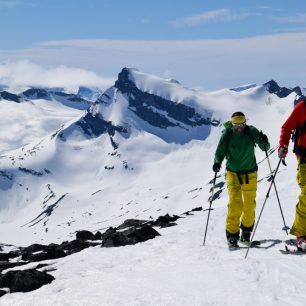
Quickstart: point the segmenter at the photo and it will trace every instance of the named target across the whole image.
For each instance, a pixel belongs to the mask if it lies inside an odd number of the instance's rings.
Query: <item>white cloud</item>
[[[46,42],[27,50],[20,50],[0,51],[0,61],[6,61],[17,62],[25,60],[38,64],[43,71],[55,73],[60,66],[80,68],[67,76],[60,77],[65,74],[57,73],[58,78],[50,77],[53,83],[69,82],[75,78],[79,78],[83,75],[82,71],[94,71],[96,75],[110,76],[115,79],[123,67],[135,67],[144,72],[176,79],[182,84],[189,87],[200,87],[209,90],[237,86],[248,83],[256,83],[261,84],[273,78],[283,86],[294,86],[299,85],[306,87],[306,75],[301,67],[306,60],[306,32],[302,33],[289,33],[238,39],[157,41],[123,40],[79,40]],[[22,74],[25,69],[15,70],[10,75],[12,79],[17,78],[16,74]],[[37,82],[43,79],[48,80],[47,73],[43,73],[43,77],[35,78]],[[83,77],[84,82],[91,78]],[[52,69],[42,67],[58,67]],[[17,76],[24,79],[25,77]]]
[[[22,61],[10,62],[0,64],[0,84],[11,86],[23,86],[25,85],[51,87],[76,87],[81,85],[86,86],[95,86],[104,88],[113,85],[114,79],[112,78],[104,78],[91,71],[78,68],[74,68],[63,66],[59,66],[52,68],[44,68],[41,66],[25,60],[20,60]]]
[[[278,22],[283,23],[300,24],[306,24],[306,13],[302,13],[304,14],[297,14],[294,16],[278,17],[274,17],[273,19]]]
[[[249,16],[249,14],[246,10],[236,11],[227,8],[223,8],[225,9],[214,10],[203,12],[203,13],[190,16],[179,19],[170,23],[176,27],[193,27],[212,22],[226,22],[243,19]]]

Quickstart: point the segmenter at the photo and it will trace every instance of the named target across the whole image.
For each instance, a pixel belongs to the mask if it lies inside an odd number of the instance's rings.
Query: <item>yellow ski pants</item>
[[[290,231],[290,234],[297,236],[297,237],[306,236],[306,164],[305,162],[301,164],[300,162],[300,158],[298,158],[298,164],[297,181],[299,186],[301,190],[299,197],[299,200],[296,206],[296,208],[295,219],[292,227]]]
[[[235,234],[239,233],[240,229],[240,223],[246,228],[250,228],[254,225],[255,217],[256,198],[257,184],[257,171],[251,173],[245,174],[240,174],[240,182],[236,172],[227,171],[226,175],[226,179],[229,197],[227,218],[226,219],[226,231],[231,234]]]

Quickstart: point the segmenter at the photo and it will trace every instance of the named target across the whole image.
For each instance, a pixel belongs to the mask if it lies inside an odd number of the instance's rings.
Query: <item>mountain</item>
[[[21,97],[22,96],[28,99],[35,100],[39,99],[50,100],[54,100],[59,102],[66,106],[82,110],[88,109],[87,108],[91,105],[91,101],[85,99],[79,95],[77,94],[67,93],[62,90],[56,89],[34,88],[30,88],[21,93]]]
[[[209,134],[211,126],[217,126],[220,122],[212,117],[212,112],[208,109],[201,109],[199,106],[199,100],[195,95],[191,98],[187,95],[183,101],[178,101],[174,98],[176,90],[181,90],[182,86],[176,82],[159,80],[148,77],[144,77],[141,73],[134,69],[129,69],[125,68],[120,73],[114,86],[106,91],[97,101],[90,111],[97,116],[103,117],[107,120],[125,127],[125,131],[129,131],[133,128],[150,133],[162,138],[164,141],[178,143],[186,143],[193,139],[205,139]],[[155,92],[154,90],[149,92],[144,89],[146,82],[158,82],[163,85]]]
[[[156,228],[161,236],[136,245],[116,248],[92,247],[72,255],[43,262],[50,265],[39,269],[45,269],[56,278],[52,283],[26,294],[15,293],[3,295],[0,302],[6,305],[59,305],[63,303],[87,305],[114,305],[118,304],[145,305],[245,305],[249,303],[269,305],[303,305],[305,300],[303,288],[305,280],[301,272],[302,257],[285,256],[279,252],[289,238],[282,229],[283,225],[276,196],[272,190],[254,238],[262,241],[261,248],[251,248],[248,260],[244,259],[245,249],[229,252],[226,245],[224,229],[227,206],[227,196],[224,167],[217,177],[206,245],[202,246],[213,176],[212,167],[214,155],[223,127],[234,111],[245,112],[249,124],[254,125],[267,134],[271,143],[269,161],[273,170],[278,162],[276,151],[281,126],[292,110],[297,92],[293,90],[281,98],[274,83],[252,86],[242,90],[222,89],[212,92],[201,92],[187,88],[175,81],[164,79],[125,67],[119,74],[117,81],[87,108],[81,109],[54,99],[55,94],[47,89],[45,96],[33,91],[23,96],[28,101],[24,103],[14,103],[4,100],[0,103],[2,118],[0,122],[2,147],[0,155],[0,231],[3,251],[8,251],[35,243],[43,244],[56,243],[74,239],[76,232],[83,229],[103,233],[110,227],[117,227],[129,218],[149,222],[167,214],[180,216],[172,227]],[[287,225],[292,224],[299,189],[295,182],[296,162],[294,154],[288,154],[287,167],[281,165],[276,181]],[[256,148],[258,166],[257,217],[265,199],[270,182],[270,171],[264,153]],[[36,264],[30,262],[21,269],[34,268]],[[67,99],[72,96],[58,95]]]
[[[284,87],[280,87],[274,80],[270,80],[270,81],[264,84],[269,92],[272,93],[276,94],[279,98],[283,98],[286,97],[292,93],[296,93],[296,95],[302,95],[302,91],[300,87],[298,86],[297,86],[292,89]]]
[[[0,94],[0,101],[3,100],[10,101],[14,102],[19,103],[25,100],[20,96],[15,94],[12,94],[12,93],[5,91],[1,91]]]
[[[130,203],[125,210],[127,216],[134,217],[135,211],[140,216],[152,205],[156,206],[149,191],[143,194],[146,204],[141,204],[142,210],[130,190],[138,190],[144,177],[146,184],[144,189],[149,190],[156,186],[160,198],[169,198],[169,185],[162,180],[156,185],[155,179],[161,170],[165,177],[171,177],[176,173],[174,180],[178,186],[186,184],[180,180],[181,170],[172,168],[173,161],[178,160],[178,165],[185,154],[199,156],[191,161],[186,157],[188,167],[190,190],[194,189],[195,177],[200,181],[205,167],[198,173],[198,165],[211,164],[213,157],[209,147],[216,145],[223,124],[234,110],[240,110],[255,117],[260,116],[263,130],[273,130],[269,124],[269,113],[273,112],[275,118],[284,117],[278,111],[280,101],[277,95],[273,97],[266,89],[267,85],[251,87],[246,90],[236,92],[226,89],[211,93],[199,92],[186,88],[177,82],[142,73],[136,69],[124,68],[119,74],[116,83],[104,92],[89,108],[83,111],[76,105],[74,117],[70,116],[66,123],[37,140],[2,154],[0,161],[0,194],[3,201],[3,220],[9,218],[24,226],[23,230],[29,231],[29,237],[33,237],[33,232],[43,232],[41,239],[51,240],[64,235],[71,235],[83,225],[84,215],[91,214],[86,226],[93,231],[100,228],[94,225],[104,220],[105,224],[112,224],[113,209],[105,210],[101,207],[100,197],[103,193],[103,203],[112,203],[111,207],[124,206],[127,198]],[[34,103],[43,102],[44,107],[49,107],[55,103],[54,97],[62,97],[70,100],[74,95],[56,91],[31,88],[21,94]],[[171,208],[161,204],[157,205],[155,214],[150,216],[157,217],[157,211],[167,213],[177,213],[188,210],[189,200]],[[30,222],[50,206],[54,212],[37,222]],[[71,109],[66,103],[58,102],[54,108],[61,106],[61,111]],[[118,186],[124,190],[114,197],[113,186]],[[289,94],[286,109],[291,108],[293,98]],[[125,214],[116,213],[119,223]],[[72,212],[66,215],[65,211],[69,206]],[[276,134],[280,128],[274,126]],[[209,157],[202,160],[206,153]],[[126,183],[131,189],[125,189]],[[145,212],[143,217],[150,217]],[[17,218],[16,210],[20,211]],[[183,193],[185,187],[178,193]]]
[[[258,85],[254,84],[247,84],[249,85],[238,86],[240,87],[231,88],[230,90],[234,91],[239,92],[252,88],[256,87]]]
[[[77,91],[76,95],[90,101],[96,101],[97,99],[103,92],[104,91],[99,88],[91,88],[83,86],[80,86]]]

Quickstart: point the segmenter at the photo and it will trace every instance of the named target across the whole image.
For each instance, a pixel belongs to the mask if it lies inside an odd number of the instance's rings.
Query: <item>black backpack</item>
[[[293,151],[295,154],[299,154],[305,156],[306,156],[306,148],[302,147],[298,145],[298,141],[301,135],[305,133],[306,131],[306,120],[305,120],[302,126],[299,124],[297,125],[293,131],[292,136],[291,138],[294,144]],[[306,101],[304,96],[302,96],[301,98],[296,101],[298,102],[294,104],[296,105],[298,103],[304,103],[305,107],[306,105]]]

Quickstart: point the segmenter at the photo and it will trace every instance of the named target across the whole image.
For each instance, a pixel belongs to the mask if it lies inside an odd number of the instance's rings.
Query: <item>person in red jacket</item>
[[[297,180],[299,186],[301,190],[296,208],[295,218],[290,233],[297,238],[296,242],[298,247],[306,251],[306,100],[304,96],[297,104],[288,118],[281,128],[281,133],[279,141],[279,147],[278,152],[279,158],[283,159],[286,157],[291,134],[293,134],[294,146],[293,152],[296,154],[298,163]]]

